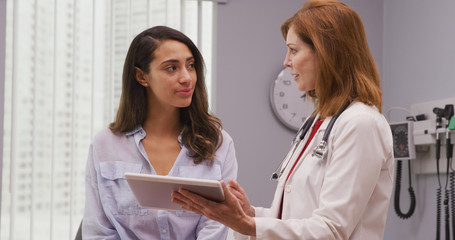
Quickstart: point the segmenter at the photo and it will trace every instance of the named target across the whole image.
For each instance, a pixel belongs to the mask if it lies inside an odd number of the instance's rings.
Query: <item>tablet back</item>
[[[146,174],[126,173],[125,177],[132,191],[141,207],[147,208],[162,209],[178,211],[185,211],[179,205],[171,202],[171,193],[178,190],[180,187],[189,191],[193,192],[213,201],[224,201],[224,194],[219,181],[213,180],[198,179],[177,177],[165,176]]]

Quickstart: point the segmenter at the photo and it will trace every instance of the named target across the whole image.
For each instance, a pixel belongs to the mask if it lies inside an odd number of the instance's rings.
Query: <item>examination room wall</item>
[[[455,14],[455,1],[405,0],[407,1],[384,0],[384,66],[383,70],[384,112],[389,108],[396,106],[410,109],[411,104],[455,97]],[[408,220],[399,219],[393,209],[393,204],[389,209],[388,218],[386,228],[385,239],[412,239],[421,240],[434,239],[436,234],[436,190],[438,186],[436,174],[429,175],[412,175],[413,187],[416,193],[416,201],[417,205],[414,215]],[[407,191],[407,165],[404,164],[401,209],[405,212],[409,207],[409,197]],[[399,112],[394,111],[390,113],[392,121],[402,120]],[[442,230],[445,222],[441,221]]]

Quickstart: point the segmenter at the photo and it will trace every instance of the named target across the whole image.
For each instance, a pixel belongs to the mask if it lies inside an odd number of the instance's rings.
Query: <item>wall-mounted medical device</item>
[[[394,156],[395,160],[402,160],[415,159],[416,155],[414,142],[413,129],[414,121],[407,121],[405,122],[390,123],[393,139],[393,144]]]
[[[422,174],[423,173],[437,173],[438,185],[436,200],[437,206],[437,220],[436,227],[437,239],[440,239],[442,214],[444,212],[445,234],[451,233],[448,219],[455,216],[455,175],[452,158],[453,156],[453,145],[450,139],[455,139],[455,123],[454,112],[455,98],[451,98],[428,102],[415,104],[411,106],[411,111],[398,107],[388,110],[399,109],[408,112],[407,121],[402,122],[390,123],[390,127],[393,135],[394,153],[394,157],[396,161],[396,176],[394,198],[394,206],[396,214],[403,219],[410,218],[413,214],[416,207],[416,197],[412,185],[411,177],[412,173]],[[408,166],[408,179],[409,185],[408,189],[410,202],[409,208],[407,212],[402,211],[400,204],[401,189],[402,181],[402,166],[403,162],[407,162]],[[452,219],[452,227],[453,237],[455,240],[455,219]],[[416,161],[409,161],[406,160],[416,159]],[[449,209],[452,209],[452,214],[449,213]],[[449,208],[449,202],[453,203]],[[448,183],[450,177],[450,187]],[[445,182],[440,180],[445,178]],[[439,161],[443,159],[447,161]]]
[[[413,133],[413,121],[406,121],[404,122],[390,123],[390,127],[392,132],[393,139],[393,143],[394,159],[398,161],[396,161],[396,174],[394,198],[394,208],[396,215],[402,219],[406,219],[410,218],[413,214],[415,210],[416,204],[416,198],[415,193],[412,186],[411,173],[411,160],[416,158]],[[408,211],[406,212],[403,211],[400,205],[401,194],[402,180],[402,164],[404,160],[408,160],[408,185],[409,183],[408,189],[410,204]]]
[[[450,117],[450,106],[455,104],[455,98],[447,98],[449,99],[444,99],[420,103],[411,105],[411,112],[413,116],[424,116],[425,120],[415,121],[413,124],[413,137],[416,153],[416,161],[413,165],[413,173],[418,174],[433,174],[437,173],[436,164],[436,158],[439,151],[441,158],[446,158],[447,152],[447,139],[455,139],[455,129],[451,129],[451,125],[455,123],[454,116]],[[441,173],[445,173],[447,168],[446,161],[442,161],[440,167]],[[437,138],[439,138],[439,146],[437,146]]]

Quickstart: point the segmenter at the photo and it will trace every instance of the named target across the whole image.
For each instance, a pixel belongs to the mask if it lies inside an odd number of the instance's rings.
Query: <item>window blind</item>
[[[212,1],[192,0],[17,0],[6,2],[6,22],[3,133],[1,176],[1,216],[0,239],[73,239],[83,215],[85,196],[84,184],[85,168],[89,145],[93,136],[113,120],[116,112],[121,92],[121,78],[124,60],[131,40],[141,31],[156,25],[166,25],[183,31],[198,45],[205,59],[207,67],[207,88],[211,89],[213,17],[216,6]]]

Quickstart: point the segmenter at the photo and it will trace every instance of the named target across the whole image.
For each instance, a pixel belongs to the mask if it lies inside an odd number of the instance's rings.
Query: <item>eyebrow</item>
[[[176,59],[170,59],[168,60],[167,60],[161,63],[160,65],[162,65],[168,63],[177,63],[180,61]],[[192,56],[187,58],[186,57],[186,62],[193,60],[194,60],[194,57]]]

